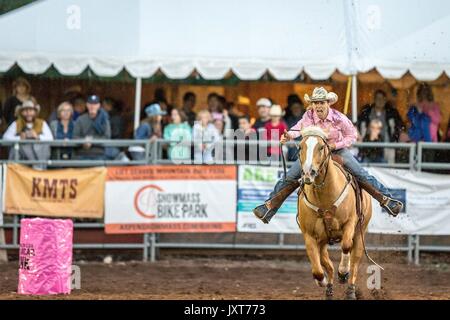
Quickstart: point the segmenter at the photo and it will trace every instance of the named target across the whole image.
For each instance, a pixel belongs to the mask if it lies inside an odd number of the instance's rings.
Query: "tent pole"
[[[352,114],[352,122],[355,123],[357,122],[357,109],[358,111],[357,104],[357,77],[354,73],[354,75],[352,75]]]
[[[141,98],[142,92],[142,78],[138,77],[137,79],[136,77],[135,97],[135,103],[134,122],[134,130],[136,130],[138,128],[140,121]]]

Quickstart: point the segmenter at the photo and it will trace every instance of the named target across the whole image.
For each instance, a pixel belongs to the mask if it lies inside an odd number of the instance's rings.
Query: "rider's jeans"
[[[367,172],[354,157],[351,152],[347,149],[339,149],[332,152],[339,155],[343,158],[345,168],[349,170],[358,180],[362,181],[366,181],[372,185],[376,189],[386,196],[392,197],[387,188],[374,177]],[[277,182],[274,189],[271,193],[269,197],[270,199],[272,197],[284,187],[286,183],[293,180],[297,180],[301,178],[302,172],[299,160],[294,162],[287,172],[286,175],[286,181],[282,178]]]

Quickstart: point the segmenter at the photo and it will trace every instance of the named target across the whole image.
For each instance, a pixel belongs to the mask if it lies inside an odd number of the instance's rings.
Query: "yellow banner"
[[[63,169],[42,171],[16,164],[8,164],[6,172],[6,180],[4,188],[4,212],[10,214],[21,214],[41,216],[83,218],[99,218],[103,217],[104,207],[104,193],[106,174],[107,171],[105,167],[82,169]]]

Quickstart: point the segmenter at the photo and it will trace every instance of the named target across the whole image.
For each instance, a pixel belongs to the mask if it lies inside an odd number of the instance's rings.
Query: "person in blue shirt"
[[[144,111],[147,117],[141,122],[140,126],[136,129],[134,138],[137,140],[143,140],[148,139],[152,141],[162,137],[162,116],[166,115],[166,111],[161,110],[161,106],[157,103],[153,103],[145,107]],[[145,156],[145,149],[140,146],[133,146],[128,149],[134,161],[135,160],[143,160]]]

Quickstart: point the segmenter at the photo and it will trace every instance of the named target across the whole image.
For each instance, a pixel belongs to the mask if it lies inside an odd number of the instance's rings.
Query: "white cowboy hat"
[[[284,115],[284,111],[282,109],[280,105],[272,105],[271,109],[270,107],[269,115],[272,116],[277,116],[282,117]]]
[[[40,112],[40,105],[39,105],[35,103],[31,100],[26,100],[21,104],[16,106],[15,111],[15,115],[17,116],[22,110],[27,109],[35,109],[37,114],[38,113]]]
[[[304,94],[304,99],[308,104],[312,102],[321,101],[329,101],[330,105],[331,105],[337,102],[338,98],[337,94],[333,92],[328,92],[325,88],[321,87],[316,87],[313,91],[312,95],[310,98],[308,94]]]

